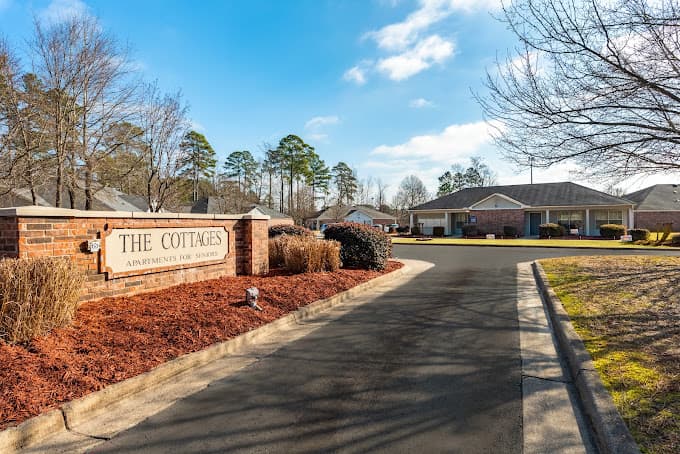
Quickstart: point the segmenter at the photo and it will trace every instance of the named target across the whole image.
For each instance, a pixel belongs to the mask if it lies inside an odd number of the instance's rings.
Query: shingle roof
[[[352,212],[357,211],[364,213],[372,219],[395,219],[395,217],[386,213],[381,212],[372,208],[361,206],[356,206],[351,209],[347,212],[346,216],[352,213]]]
[[[227,211],[235,212],[237,210],[229,208],[227,201],[222,198],[213,196],[200,199],[191,207],[191,213],[223,214]],[[275,210],[262,205],[252,203],[245,206],[242,211],[247,212],[256,209],[265,215],[269,216],[273,219],[289,219],[291,217]]]
[[[96,190],[93,195],[92,206],[92,210],[105,211],[146,211],[147,206],[144,197],[129,195],[110,187],[104,187]],[[30,190],[26,188],[15,188],[9,192],[0,196],[0,206],[6,207],[17,206],[25,206],[32,205],[32,200],[30,194]],[[36,193],[36,201],[39,206],[54,206],[56,198],[56,191],[54,187],[50,185],[37,188]],[[70,206],[70,197],[65,189],[62,193],[62,208],[67,208],[84,209],[85,205],[85,198],[82,190],[76,191],[75,195],[74,206]]]
[[[251,210],[256,209],[264,215],[268,215],[273,219],[292,219],[292,217],[275,210],[263,205],[256,204],[251,205]]]
[[[414,207],[410,210],[451,209],[465,209],[491,195],[496,193],[502,194],[528,206],[562,206],[603,205],[630,205],[632,202],[570,182],[551,183],[481,187],[464,189]]]
[[[636,210],[680,210],[680,185],[676,184],[657,184],[623,196],[636,203]]]
[[[354,206],[342,207],[332,206],[318,212],[306,219],[311,220],[317,220],[328,219],[332,220],[345,218],[354,211],[360,211],[373,219],[394,219],[394,216],[379,211],[363,205],[356,205]]]

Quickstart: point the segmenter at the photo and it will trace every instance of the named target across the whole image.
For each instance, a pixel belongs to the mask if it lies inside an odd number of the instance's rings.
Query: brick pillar
[[[0,258],[5,257],[18,257],[19,251],[18,247],[19,239],[19,235],[18,218],[14,216],[8,216],[6,217],[0,217]]]
[[[268,224],[269,216],[244,215],[242,219],[236,223],[236,238],[237,274],[254,275],[262,275],[267,273],[269,269],[268,254]]]

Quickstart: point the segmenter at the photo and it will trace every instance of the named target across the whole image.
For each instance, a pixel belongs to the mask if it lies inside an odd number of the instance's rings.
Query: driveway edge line
[[[600,379],[597,371],[594,367],[591,357],[573,326],[559,299],[549,284],[547,277],[540,263],[533,261],[532,267],[537,285],[543,301],[547,305],[548,311],[558,344],[560,349],[567,359],[568,367],[575,385],[585,413],[590,421],[598,447],[603,454],[639,454],[640,450],[615,406],[611,396]]]
[[[363,293],[375,286],[395,280],[409,270],[409,266],[401,262],[403,266],[399,269],[360,284],[330,297],[313,302],[269,323],[228,340],[215,344],[199,351],[185,354],[155,367],[149,371],[108,386],[29,419],[16,426],[10,427],[0,431],[0,452],[7,454],[18,453],[25,449],[61,432],[68,432],[71,427],[104,411],[111,404],[167,382],[173,377],[188,370],[206,365],[215,360],[225,357],[242,348],[253,345],[263,337],[284,330],[288,327],[309,319]]]

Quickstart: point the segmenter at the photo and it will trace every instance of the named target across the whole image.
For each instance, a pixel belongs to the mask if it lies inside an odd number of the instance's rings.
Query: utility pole
[[[533,168],[534,158],[532,155],[529,160],[530,166],[530,184],[533,184]]]

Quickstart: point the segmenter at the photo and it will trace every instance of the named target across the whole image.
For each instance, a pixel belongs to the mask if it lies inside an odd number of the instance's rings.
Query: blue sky
[[[246,1],[94,0],[0,0],[0,31],[20,48],[31,33],[33,16],[47,20],[77,11],[97,16],[107,30],[133,47],[133,58],[147,80],[156,79],[168,92],[181,89],[191,109],[190,114],[196,129],[205,134],[223,160],[233,150],[248,149],[257,155],[265,141],[274,144],[283,136],[294,132],[310,143],[330,166],[342,160],[357,170],[359,178],[379,178],[388,185],[388,194],[394,194],[403,176],[417,174],[432,192],[436,192],[436,178],[453,163],[467,164],[470,156],[481,155],[498,174],[500,184],[529,183],[528,171],[519,173],[503,160],[489,139],[481,110],[472,97],[471,91],[483,92],[482,82],[486,68],[493,69],[496,56],[503,58],[516,41],[503,25],[492,17],[499,12],[500,0],[250,0]],[[534,182],[577,180],[563,167],[534,172]],[[660,178],[621,183],[626,188],[636,188],[664,180]]]

